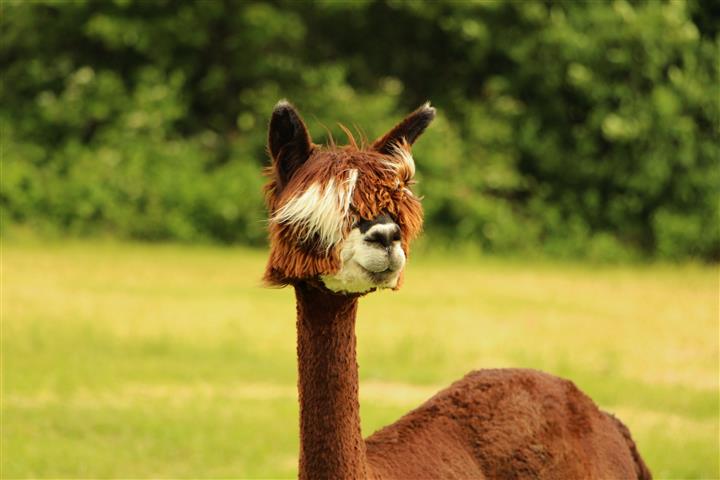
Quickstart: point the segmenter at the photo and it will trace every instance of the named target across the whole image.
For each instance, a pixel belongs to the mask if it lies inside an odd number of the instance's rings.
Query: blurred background
[[[206,0],[4,1],[0,7],[0,85],[3,363],[3,477],[286,477],[295,475],[297,458],[293,301],[291,292],[259,289],[267,237],[262,192],[267,120],[275,102],[286,97],[302,111],[316,142],[345,141],[338,121],[373,139],[428,99],[440,114],[414,148],[427,232],[411,262],[404,291],[364,299],[358,331],[365,435],[392,420],[472,368],[510,366],[540,368],[569,378],[629,424],[651,467],[660,478],[718,478],[718,262],[720,258],[720,82],[720,2],[699,0],[587,1],[436,0],[270,1]]]
[[[2,217],[4,225],[23,224],[38,230],[77,234],[103,233],[143,240],[196,240],[261,245],[265,239],[261,190],[267,118],[277,99],[288,98],[304,112],[316,141],[324,141],[326,127],[343,139],[336,122],[360,126],[371,139],[429,98],[441,114],[418,148],[419,189],[425,198],[427,232],[451,242],[468,242],[490,252],[514,253],[541,251],[553,256],[608,259],[635,257],[720,260],[718,141],[718,36],[720,9],[717,2],[689,1],[609,2],[416,1],[276,2],[203,1],[117,1],[4,2],[1,60],[4,74],[0,120],[3,133]]]

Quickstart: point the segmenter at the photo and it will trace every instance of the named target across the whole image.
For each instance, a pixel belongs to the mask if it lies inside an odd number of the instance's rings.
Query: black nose
[[[364,238],[365,241],[372,244],[376,244],[385,248],[392,246],[393,242],[400,240],[400,230],[398,226],[394,224],[391,225],[385,224],[376,228],[371,228],[367,233]]]

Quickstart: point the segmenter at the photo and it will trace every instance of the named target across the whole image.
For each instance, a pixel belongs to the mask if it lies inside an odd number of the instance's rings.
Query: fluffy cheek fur
[[[405,264],[406,256],[399,242],[394,244],[389,251],[365,242],[359,229],[354,228],[343,243],[340,254],[341,266],[337,273],[320,276],[321,280],[326,287],[334,292],[363,293],[378,288],[397,288]]]
[[[292,232],[281,225],[271,225],[270,230],[271,247],[270,256],[264,276],[265,283],[272,286],[282,286],[290,284],[297,280],[313,278],[325,273],[338,271],[342,263],[336,247],[329,252],[306,247],[295,243],[291,239]]]

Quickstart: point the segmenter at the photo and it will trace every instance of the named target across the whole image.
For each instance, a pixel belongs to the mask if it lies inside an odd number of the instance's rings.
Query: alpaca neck
[[[299,479],[321,478],[344,479],[362,479],[367,478],[365,450],[365,444],[361,434],[358,392],[358,368],[356,360],[356,342],[354,329],[357,307],[357,298],[334,294],[306,284],[295,286],[297,309],[297,317],[300,419],[300,442]]]

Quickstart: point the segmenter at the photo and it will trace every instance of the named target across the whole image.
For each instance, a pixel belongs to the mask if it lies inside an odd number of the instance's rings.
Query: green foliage
[[[511,2],[402,1],[326,2],[200,2],[119,0],[112,2],[6,2],[3,6],[0,58],[4,75],[0,96],[0,124],[3,147],[0,214],[4,224],[17,223],[83,234],[105,231],[132,238],[261,243],[265,235],[261,190],[267,116],[277,99],[288,97],[305,113],[316,140],[344,137],[334,122],[363,126],[369,138],[382,133],[403,115],[429,97],[442,114],[416,148],[421,193],[425,196],[428,234],[440,240],[473,244],[496,253],[539,252],[554,256],[609,260],[642,257],[720,259],[718,106],[718,17],[710,2]]]

